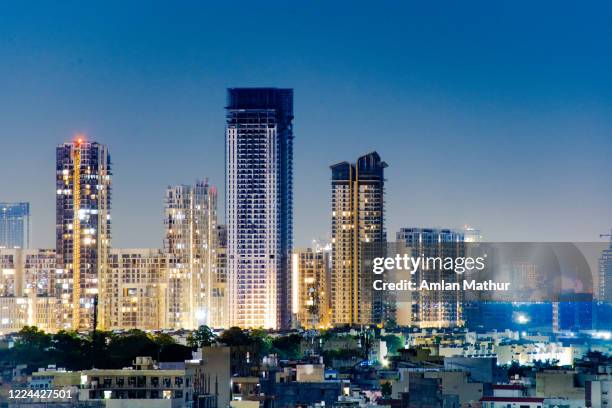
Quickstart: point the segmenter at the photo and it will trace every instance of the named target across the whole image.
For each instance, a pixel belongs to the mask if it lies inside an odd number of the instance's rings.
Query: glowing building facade
[[[290,258],[292,246],[292,229],[293,113],[293,90],[272,88],[233,88],[228,90],[228,101],[226,109],[226,198],[228,274],[230,324],[247,328],[288,328],[291,323],[291,287]]]
[[[56,252],[51,249],[0,249],[0,296],[19,296],[23,295],[46,296],[55,296]]]
[[[0,249],[0,305],[0,332],[18,331],[25,325],[34,325],[43,330],[50,332],[56,332],[58,325],[58,304],[54,291],[54,282],[56,260],[55,251],[48,249]]]
[[[332,176],[332,262],[331,285],[332,323],[336,325],[353,324],[366,324],[381,323],[384,315],[384,301],[382,292],[372,290],[373,275],[366,265],[367,261],[384,254],[386,243],[386,234],[384,226],[384,169],[388,166],[375,151],[359,158],[356,163],[342,162],[331,166]]]
[[[40,297],[55,297],[56,278],[56,266],[57,262],[55,250],[49,249],[31,249],[29,250],[24,250],[22,255],[24,276],[24,294],[28,295],[32,295]]]
[[[23,296],[23,271],[21,266],[22,264],[22,251],[17,249],[0,249],[0,297]]]
[[[0,297],[0,335],[17,332],[27,325],[29,325],[29,298],[21,296],[23,297]]]
[[[110,157],[107,147],[96,142],[88,141],[78,136],[74,141],[60,145],[56,150],[56,207],[57,295],[61,304],[60,327],[66,329],[89,329],[93,327],[94,308],[96,296],[102,304],[105,300],[107,264],[111,237],[111,166]],[[103,328],[107,325],[105,313],[98,313],[98,328]]]
[[[164,250],[168,257],[168,266],[166,296],[166,327],[177,329],[193,329],[203,324],[210,325],[212,303],[212,292],[214,277],[215,254],[217,225],[217,189],[206,182],[199,182],[195,185],[181,185],[168,188],[166,192],[164,222],[165,229]]]
[[[331,285],[330,266],[330,252],[307,248],[294,250],[292,257],[292,307],[298,323],[301,327],[310,329],[330,326],[330,289]]]
[[[213,249],[214,253],[214,270],[211,305],[211,315],[210,326],[214,328],[229,328],[229,322],[228,298],[227,289],[227,230],[225,225],[218,225],[216,233],[216,244]]]
[[[108,325],[109,329],[128,330],[132,329],[155,330],[166,327],[164,320],[167,264],[167,258],[162,250],[145,248],[127,249],[112,248],[110,252],[109,269],[108,299],[105,303],[109,320]]]

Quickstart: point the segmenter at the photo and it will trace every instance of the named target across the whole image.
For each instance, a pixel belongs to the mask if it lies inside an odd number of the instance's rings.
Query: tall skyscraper
[[[57,271],[56,288],[62,307],[60,315],[61,328],[89,329],[93,326],[94,298],[97,296],[101,305],[104,301],[107,267],[111,236],[111,163],[107,146],[78,137],[73,141],[59,145],[56,150],[56,233]],[[104,328],[106,324],[104,313],[98,313],[98,328]],[[102,306],[97,310],[105,310]]]
[[[0,203],[0,248],[29,248],[30,230],[30,210],[29,203],[23,202],[18,203]]]
[[[217,223],[217,189],[206,182],[197,182],[195,186],[185,185],[169,187],[166,192],[164,221],[165,229],[164,250],[168,256],[167,311],[166,323],[168,328],[194,329],[203,324],[209,325],[212,307],[211,300],[215,264],[214,253]]]
[[[336,325],[349,324],[369,324],[382,322],[384,313],[384,301],[382,292],[372,290],[373,273],[366,266],[368,260],[384,254],[386,243],[386,232],[384,226],[384,169],[388,166],[375,151],[359,158],[355,164],[343,162],[331,166],[332,176],[332,290],[331,294],[332,304],[332,323]]]
[[[272,88],[230,88],[228,92],[226,112],[226,206],[228,249],[228,278],[230,301],[230,324],[243,327],[288,328],[291,322],[291,290],[290,257],[292,246],[292,220],[293,124],[293,90]]]
[[[331,278],[329,265],[330,261],[330,253],[326,251],[307,248],[294,250],[292,257],[292,302],[293,312],[297,317],[298,324],[304,328],[309,328],[327,327],[330,323],[330,294]]]
[[[463,299],[461,291],[418,290],[411,292],[412,300],[408,302],[398,303],[397,309],[398,323],[404,325],[412,325],[424,328],[439,328],[459,326],[463,325],[461,309]],[[398,248],[401,253],[405,253],[411,256],[438,259],[463,257],[465,253],[464,232],[459,230],[432,228],[401,228],[397,235]],[[420,266],[411,279],[419,285],[423,280],[432,283],[439,283],[443,281],[447,283],[461,282],[461,275],[452,270],[445,270],[440,262],[431,261],[428,267]]]

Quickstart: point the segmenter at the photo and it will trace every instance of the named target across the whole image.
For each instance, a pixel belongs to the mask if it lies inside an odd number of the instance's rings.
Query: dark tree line
[[[80,370],[94,368],[119,368],[131,366],[137,356],[150,356],[159,361],[181,361],[191,358],[191,348],[179,344],[167,334],[162,334],[151,335],[139,330],[131,330],[125,333],[119,334],[103,331],[96,331],[94,337],[90,334],[84,335],[71,331],[60,331],[55,334],[46,333],[32,326],[26,326],[18,334],[14,347],[6,350],[0,350],[0,361],[4,361],[13,365],[24,364],[28,365],[28,371],[33,371],[40,367],[46,367],[51,364],[71,370]]]
[[[224,331],[217,337],[208,326],[202,326],[187,337],[187,346],[180,345],[169,335],[164,333],[152,334],[135,329],[127,332],[118,334],[106,331],[96,331],[94,335],[77,333],[72,331],[60,331],[55,334],[46,333],[33,326],[26,326],[16,336],[14,347],[0,351],[0,361],[11,365],[26,364],[29,372],[52,364],[73,371],[94,368],[102,369],[130,367],[137,356],[149,356],[158,361],[182,361],[190,359],[192,351],[199,347],[217,344],[231,346],[231,361],[233,373],[246,375],[257,368],[266,355],[275,354],[282,359],[296,359],[302,357],[301,336],[294,334],[273,338],[263,330],[243,330],[237,327],[233,327]]]

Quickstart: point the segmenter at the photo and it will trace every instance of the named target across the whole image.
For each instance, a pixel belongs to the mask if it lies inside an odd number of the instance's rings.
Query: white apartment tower
[[[289,89],[265,88],[233,88],[228,90],[228,103],[226,109],[226,188],[227,252],[230,324],[246,328],[288,328],[291,323],[291,287],[290,258],[292,246],[292,223],[293,91]]]

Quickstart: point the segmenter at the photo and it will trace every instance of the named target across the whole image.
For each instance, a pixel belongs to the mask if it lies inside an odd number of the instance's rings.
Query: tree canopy
[[[151,335],[140,330],[131,330],[125,333],[119,334],[103,331],[96,331],[94,335],[85,335],[72,331],[60,331],[55,334],[46,333],[33,326],[26,326],[17,334],[14,348],[0,351],[0,360],[11,362],[15,364],[26,364],[30,372],[40,367],[45,367],[51,364],[71,370],[79,370],[93,368],[119,368],[131,366],[137,356],[149,356],[156,360],[167,361],[183,361],[191,357],[191,349],[176,343],[172,337],[166,334]]]

